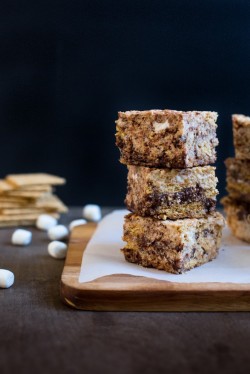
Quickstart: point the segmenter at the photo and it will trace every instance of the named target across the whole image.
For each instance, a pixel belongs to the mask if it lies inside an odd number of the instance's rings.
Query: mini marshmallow
[[[48,231],[46,230],[48,230],[52,227],[56,226],[58,222],[57,221],[53,216],[46,214],[41,214],[37,219],[36,223],[36,227],[39,229]]]
[[[93,204],[88,204],[84,206],[83,211],[83,217],[87,219],[88,220],[96,222],[100,220],[102,216],[101,211],[101,210],[100,206]]]
[[[66,256],[67,250],[67,246],[65,243],[58,241],[52,241],[48,246],[48,252],[53,258],[60,259],[64,259]]]
[[[21,229],[16,229],[12,235],[11,241],[13,243],[11,244],[24,246],[31,244],[30,243],[32,239],[32,234],[30,231]]]
[[[51,227],[48,231],[48,235],[51,240],[59,240],[67,238],[67,237],[69,233],[68,229],[63,225],[58,225]]]
[[[4,269],[0,269],[0,288],[8,288],[12,286],[14,282],[14,275],[11,271]]]
[[[70,223],[69,228],[69,230],[72,231],[74,227],[81,225],[83,225],[87,223],[88,222],[84,219],[76,219],[78,220],[74,220]]]

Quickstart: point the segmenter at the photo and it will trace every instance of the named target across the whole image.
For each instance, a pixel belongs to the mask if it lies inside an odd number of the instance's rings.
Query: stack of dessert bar
[[[221,200],[227,214],[227,222],[234,235],[240,239],[250,242],[250,117],[242,115],[232,115],[233,125],[233,132],[235,152],[235,158],[229,158],[225,161],[227,172],[227,190],[229,195]]]
[[[216,136],[216,126],[217,112],[186,112],[170,110],[150,110],[148,111],[134,111],[120,112],[116,124],[116,143],[121,153],[120,161],[128,166],[128,190],[125,202],[128,208],[132,212],[125,217],[123,241],[128,242],[122,250],[127,261],[139,264],[146,267],[152,267],[174,273],[181,273],[207,262],[216,257],[219,247],[224,220],[220,213],[215,212],[217,191],[216,187],[217,179],[215,175],[215,168],[208,165],[215,162],[216,156],[215,148],[218,143]]]

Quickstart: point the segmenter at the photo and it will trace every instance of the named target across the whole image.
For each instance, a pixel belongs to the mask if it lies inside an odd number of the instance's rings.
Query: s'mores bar
[[[157,220],[151,217],[142,217],[132,213],[125,217],[123,241],[127,242],[122,251],[127,261],[146,267],[151,267],[173,273],[179,274],[205,263],[213,259],[217,256],[224,224],[224,219],[221,214],[216,212],[211,214],[206,217],[198,219],[163,220]]]
[[[128,190],[125,202],[129,210],[141,216],[151,216],[158,219],[164,219],[197,218],[203,217],[215,210],[216,202],[216,196],[218,192],[216,188],[217,180],[215,173],[215,167],[210,166],[187,168],[189,169],[161,169],[144,167],[140,166],[128,165]]]
[[[215,148],[218,144],[218,140],[216,136],[217,121],[217,113],[206,111],[193,111],[159,110],[150,110],[146,111],[133,111],[119,112],[116,124],[116,144],[120,150],[121,154],[120,162],[129,165],[136,165],[160,168],[183,168],[213,164],[216,160],[216,155]]]
[[[227,172],[227,190],[230,196],[234,199],[250,203],[250,160],[242,160],[234,158],[229,158],[225,160]]]
[[[250,203],[246,203],[241,201],[237,201],[227,196],[222,199],[221,201],[224,206],[224,209],[227,215],[227,222],[233,234],[238,238],[242,240],[246,241],[250,243]]]
[[[237,159],[246,159],[250,160],[250,117],[244,115],[238,114],[234,114],[233,116],[232,114],[233,128],[233,134],[235,151],[235,155]]]

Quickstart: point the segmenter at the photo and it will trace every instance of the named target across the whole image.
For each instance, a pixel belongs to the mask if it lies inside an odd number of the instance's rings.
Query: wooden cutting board
[[[61,287],[60,285],[61,298],[66,304],[74,308],[84,310],[109,311],[250,311],[250,284],[222,283],[177,283],[127,275],[116,275],[106,276],[90,282],[84,283],[78,282],[83,252],[96,227],[96,224],[90,223],[86,225],[76,227],[71,234],[67,256],[61,279]]]

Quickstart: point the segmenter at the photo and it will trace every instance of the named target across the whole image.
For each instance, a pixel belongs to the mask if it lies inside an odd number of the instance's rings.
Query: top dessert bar
[[[238,114],[235,114],[232,116],[233,126],[234,145],[235,149],[235,155],[237,159],[250,159],[250,117]]]
[[[171,110],[149,110],[147,111],[133,111],[119,112],[116,124],[116,144],[119,148],[121,153],[120,163],[135,165],[163,168],[186,168],[196,166],[201,166],[211,164],[216,161],[216,153],[215,148],[218,144],[218,140],[216,136],[216,130],[217,126],[216,121],[218,116],[216,112],[200,111],[190,111],[186,112]]]

